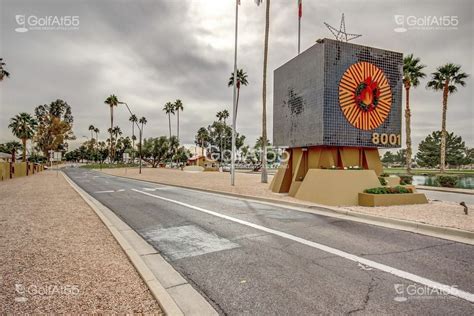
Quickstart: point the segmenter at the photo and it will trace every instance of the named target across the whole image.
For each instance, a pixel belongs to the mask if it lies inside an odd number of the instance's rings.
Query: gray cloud
[[[145,136],[167,134],[167,119],[161,108],[165,102],[181,98],[186,108],[180,117],[182,142],[191,143],[198,128],[210,124],[219,109],[231,109],[232,89],[227,88],[227,81],[233,66],[233,1],[211,0],[177,1],[58,1],[23,1],[1,0],[1,27],[0,54],[5,60],[12,77],[0,84],[0,143],[13,138],[7,127],[9,118],[21,111],[32,112],[34,107],[61,97],[72,106],[75,119],[74,131],[80,141],[83,134],[88,136],[87,126],[92,123],[105,132],[108,126],[108,110],[102,101],[113,92],[132,106],[135,112],[148,118]],[[332,36],[322,22],[338,25],[341,13],[345,13],[348,32],[364,34],[356,43],[413,54],[421,58],[430,73],[438,66],[449,61],[461,64],[466,72],[474,75],[473,54],[473,4],[469,1],[371,1],[303,1],[302,48],[307,48],[314,44],[316,39]],[[252,146],[261,131],[261,85],[263,50],[264,6],[256,7],[252,0],[242,0],[240,11],[239,66],[247,71],[250,84],[242,89],[238,127]],[[296,4],[292,1],[273,1],[270,40],[268,103],[269,136],[272,128],[272,71],[296,55]],[[415,144],[434,129],[439,129],[441,114],[441,93],[425,90],[425,79],[420,86],[412,92],[413,134]],[[467,86],[449,98],[448,129],[462,136],[470,146],[474,146],[472,79],[468,79]],[[15,14],[36,15],[79,15],[81,23],[78,31],[34,31],[19,33],[15,32]],[[460,22],[457,30],[410,30],[405,33],[394,33],[394,14],[423,16],[457,15]],[[116,119],[125,132],[129,132],[128,113],[123,109],[118,109]]]

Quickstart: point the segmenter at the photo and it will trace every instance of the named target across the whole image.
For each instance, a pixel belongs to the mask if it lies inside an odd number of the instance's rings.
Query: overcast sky
[[[33,113],[34,107],[61,98],[72,106],[74,118],[74,132],[80,142],[89,134],[87,129],[91,123],[99,128],[103,139],[109,123],[109,111],[103,100],[112,93],[128,103],[139,116],[144,116],[149,120],[145,130],[145,137],[168,134],[168,121],[162,110],[164,103],[179,98],[184,102],[180,131],[182,143],[193,143],[197,128],[212,123],[218,110],[231,109],[232,89],[227,87],[227,80],[233,68],[234,0],[175,0],[131,1],[0,0],[1,21],[0,56],[4,58],[12,77],[0,83],[0,143],[14,138],[7,127],[10,118],[21,111]],[[474,1],[439,0],[421,1],[369,1],[303,0],[302,50],[312,46],[318,38],[333,38],[322,22],[339,26],[341,14],[345,12],[347,32],[363,34],[354,43],[414,54],[420,57],[430,73],[438,66],[448,62],[460,63],[465,72],[473,74]],[[241,0],[239,35],[239,67],[248,72],[249,86],[242,88],[239,108],[238,131],[247,136],[247,143],[253,145],[261,130],[261,83],[263,54],[264,6],[257,7],[253,0]],[[272,94],[273,70],[297,54],[297,0],[273,0],[271,10],[269,60],[268,111],[269,135],[272,136]],[[411,94],[413,138],[415,145],[431,131],[441,127],[441,93],[425,90],[426,79]],[[449,97],[447,129],[461,135],[469,146],[474,146],[473,94],[474,82],[470,77],[465,87]],[[32,30],[17,33],[16,15],[35,16],[79,16],[80,24],[78,30]],[[421,19],[427,16],[457,16],[457,29],[413,29],[400,33],[393,31],[397,26],[393,15],[414,16]],[[126,110],[120,107],[116,112],[116,121],[125,133],[130,133],[131,128]],[[173,131],[177,127],[173,119]]]

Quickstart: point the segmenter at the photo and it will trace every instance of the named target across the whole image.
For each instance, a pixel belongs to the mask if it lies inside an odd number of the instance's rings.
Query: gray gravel
[[[38,175],[0,182],[0,314],[36,313],[146,313],[161,314],[160,307],[114,238],[96,215],[70,186],[61,175],[56,176],[56,172],[47,171]]]

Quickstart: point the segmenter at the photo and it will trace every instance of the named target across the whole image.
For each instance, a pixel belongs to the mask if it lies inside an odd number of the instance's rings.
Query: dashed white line
[[[106,193],[113,193],[116,191],[112,190],[105,190],[103,191],[99,191],[93,192],[97,194]]]
[[[456,287],[447,285],[401,270],[367,259],[318,243],[311,241],[283,232],[266,227],[229,216],[225,215],[199,207],[146,192],[135,189],[131,189],[133,191],[179,205],[205,213],[231,221],[247,226],[278,236],[324,251],[375,269],[394,275],[401,278],[425,285],[431,288],[440,290],[450,295],[472,302],[474,302],[474,294],[461,290]]]

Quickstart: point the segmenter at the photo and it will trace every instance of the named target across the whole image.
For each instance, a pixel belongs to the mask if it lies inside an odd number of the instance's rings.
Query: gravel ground
[[[137,173],[139,169],[131,168],[126,169],[106,169],[102,170],[104,173],[151,181],[155,181],[161,183],[205,189],[223,192],[229,192],[238,194],[268,198],[315,206],[316,204],[306,202],[290,197],[285,194],[279,194],[271,192],[269,188],[269,184],[264,184],[260,182],[260,174],[256,174],[236,173],[236,184],[233,188],[230,184],[230,173],[209,172],[193,173],[181,171],[176,169],[156,168],[144,168],[141,175]],[[463,211],[463,207],[455,203],[444,201],[430,201],[430,204],[381,207],[343,207],[353,211],[381,216],[425,223],[437,226],[456,228],[470,231],[474,231],[474,205],[468,205],[470,210],[470,215],[466,216]],[[269,176],[269,183],[273,177]]]
[[[69,185],[61,175],[57,177],[56,172],[46,171],[37,175],[0,182],[0,314],[37,313],[133,313],[162,314],[158,304],[116,241],[101,221],[82,199]]]

